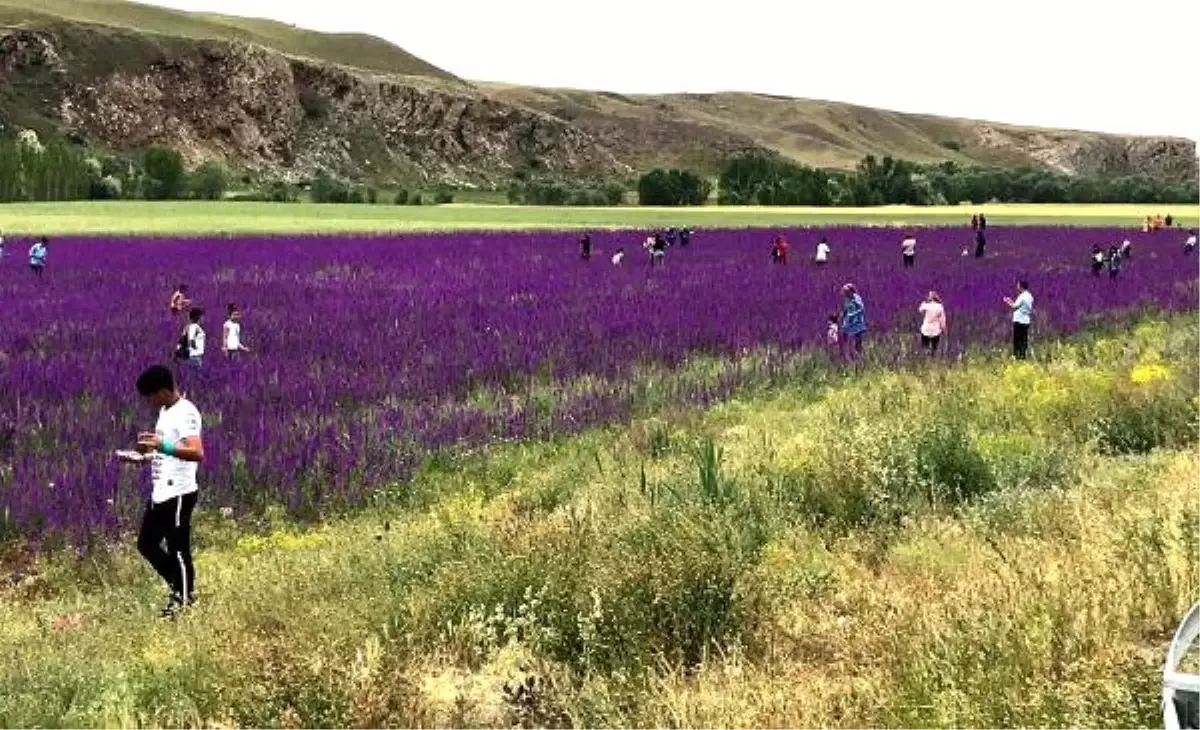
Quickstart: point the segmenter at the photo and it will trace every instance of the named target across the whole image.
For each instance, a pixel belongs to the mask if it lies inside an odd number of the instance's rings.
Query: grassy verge
[[[25,235],[202,235],[206,234],[376,232],[503,229],[629,228],[686,225],[694,227],[770,227],[832,225],[965,225],[972,212],[984,211],[995,225],[1028,224],[1091,225],[1138,228],[1146,215],[1171,213],[1184,226],[1195,226],[1198,218],[1195,206],[1089,205],[985,205],[972,207],[776,208],[708,206],[686,209],[628,207],[616,208],[580,208],[458,204],[441,206],[333,205],[195,201],[154,203],[127,201],[91,201],[85,202],[12,204],[0,205],[0,232]]]
[[[208,511],[198,527],[201,607],[174,625],[151,619],[161,591],[131,551],[45,560],[0,595],[0,724],[8,726],[186,725],[317,726],[525,725],[1134,726],[1157,723],[1157,678],[1163,643],[1197,593],[1197,335],[1194,321],[1181,319],[1063,345],[1048,364],[1002,362],[865,374],[821,386],[781,386],[704,411],[681,409],[551,442],[512,444],[425,467],[410,486],[422,509],[377,509],[305,530],[280,519],[255,530]]]

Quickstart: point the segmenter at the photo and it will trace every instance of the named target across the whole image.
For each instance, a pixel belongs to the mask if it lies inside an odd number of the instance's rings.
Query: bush
[[[92,183],[90,198],[99,200],[112,199],[121,199],[123,191],[123,186],[120,179],[111,175],[107,175]]]
[[[434,203],[439,205],[446,204],[454,203],[454,194],[449,188],[441,187],[435,192]]]
[[[311,198],[314,203],[362,203],[367,201],[367,195],[365,189],[360,186],[353,186],[336,178],[324,169],[316,174],[311,187]]]
[[[227,171],[218,161],[205,161],[191,175],[189,181],[193,196],[202,200],[218,200],[223,197],[227,187],[229,176]]]
[[[145,175],[142,182],[142,191],[145,198],[151,200],[177,199],[183,197],[186,189],[186,173],[182,156],[177,150],[163,147],[152,147],[145,152],[143,158],[143,168]]]
[[[367,186],[365,192],[366,202],[370,204],[376,204],[378,201],[378,190],[372,186]]]
[[[401,188],[395,193],[394,204],[397,205],[404,205],[408,203],[409,195],[408,190]]]
[[[423,198],[421,192],[414,192],[409,196],[408,201],[408,205],[418,206],[423,205]]]
[[[672,170],[656,169],[641,176],[638,183],[639,204],[658,206],[681,206],[704,205],[712,190],[711,182],[687,170]]]

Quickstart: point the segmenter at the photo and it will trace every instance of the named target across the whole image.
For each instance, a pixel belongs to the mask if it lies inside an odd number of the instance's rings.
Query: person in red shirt
[[[774,247],[772,253],[774,262],[780,264],[786,264],[789,247],[787,240],[782,236],[778,236],[775,241]]]

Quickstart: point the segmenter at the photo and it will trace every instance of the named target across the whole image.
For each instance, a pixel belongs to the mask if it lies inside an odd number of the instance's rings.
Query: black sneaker
[[[160,613],[160,617],[166,619],[176,619],[184,609],[194,604],[194,600],[184,600],[177,594],[172,594],[169,598],[167,603]]]

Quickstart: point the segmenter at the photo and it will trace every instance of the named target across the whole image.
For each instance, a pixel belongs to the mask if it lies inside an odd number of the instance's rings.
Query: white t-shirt
[[[239,351],[241,347],[240,336],[240,330],[241,326],[239,322],[235,322],[231,320],[227,320],[224,325],[225,339],[224,348],[228,351]]]
[[[154,454],[151,466],[151,476],[153,488],[151,499],[156,504],[196,491],[198,487],[196,477],[198,464],[160,453]],[[196,406],[186,399],[181,398],[169,407],[161,409],[154,432],[161,438],[177,443],[185,438],[201,436],[201,416]]]
[[[830,248],[828,244],[824,242],[819,242],[816,249],[816,261],[821,262],[827,261],[830,252]]]
[[[907,237],[902,242],[902,251],[905,256],[910,256],[915,255],[915,250],[917,243],[916,239],[912,237]]]
[[[1197,236],[1191,235],[1186,240],[1185,244],[1190,247],[1195,247],[1197,244]],[[2,243],[2,239],[0,239],[0,243]]]
[[[1012,322],[1024,324],[1031,324],[1033,312],[1034,300],[1032,294],[1027,290],[1020,293],[1014,301]]]
[[[925,301],[919,306],[919,310],[924,316],[920,331],[923,336],[930,337],[937,337],[943,334],[944,314],[944,308],[941,303],[934,301]]]
[[[617,252],[612,256],[611,261],[613,265],[619,265],[622,261],[624,257],[624,252]]]
[[[201,326],[195,323],[190,323],[187,328],[186,332],[188,341],[190,357],[203,357],[205,350],[205,333]]]

